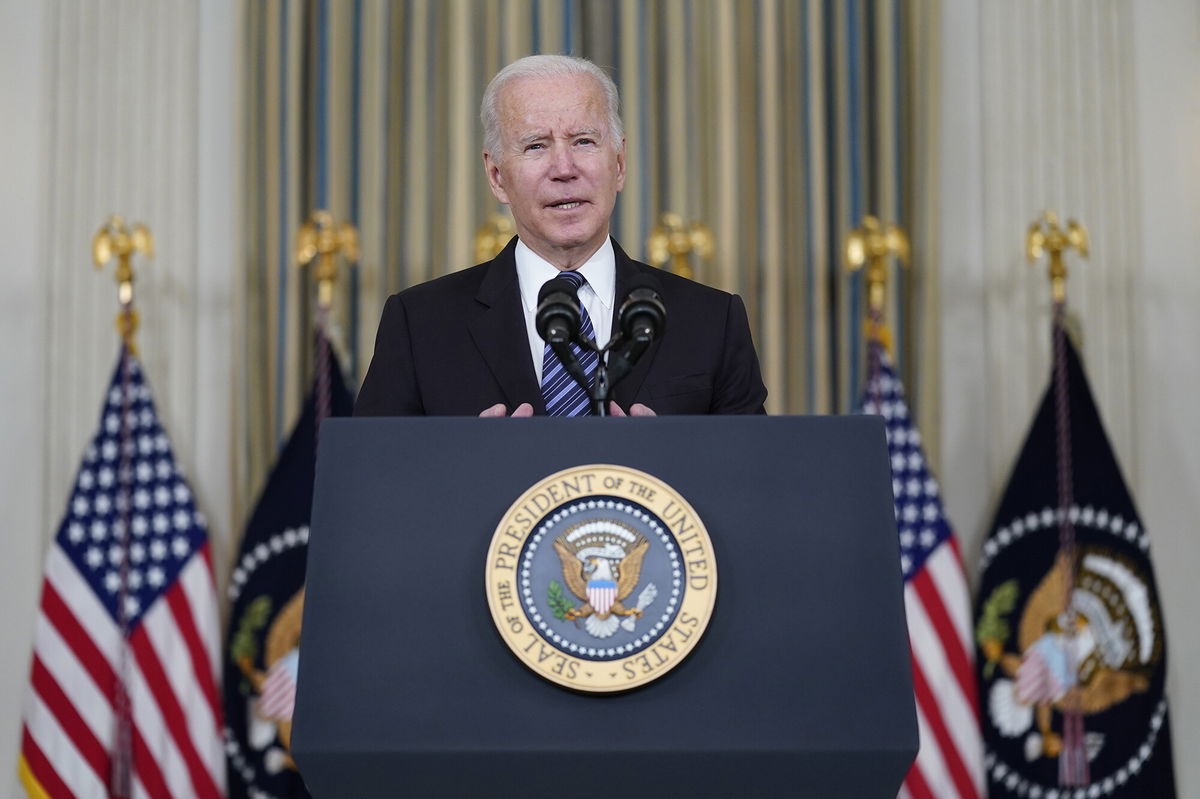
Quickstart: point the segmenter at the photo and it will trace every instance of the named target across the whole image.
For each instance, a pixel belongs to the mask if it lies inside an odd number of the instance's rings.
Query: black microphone
[[[577,335],[581,325],[581,308],[575,284],[566,278],[556,277],[546,282],[539,291],[537,309],[535,313],[535,327],[539,335],[549,344],[564,343],[570,342]]]
[[[535,327],[538,333],[551,348],[570,376],[591,396],[591,388],[585,370],[571,345],[573,339],[582,340],[581,327],[581,307],[575,283],[563,277],[556,277],[546,282],[539,291],[538,299],[539,303],[535,315]]]
[[[665,306],[649,280],[645,278],[635,280],[618,312],[619,327],[624,337],[631,341],[643,342],[648,345],[665,331],[666,317]]]
[[[618,311],[618,326],[625,345],[612,351],[608,364],[609,380],[611,387],[629,374],[651,343],[665,331],[666,317],[665,306],[648,278],[636,279]]]

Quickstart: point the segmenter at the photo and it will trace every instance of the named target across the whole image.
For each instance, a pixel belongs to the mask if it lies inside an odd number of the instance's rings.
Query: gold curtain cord
[[[700,258],[710,258],[714,250],[714,237],[711,229],[706,225],[697,221],[685,224],[681,215],[673,212],[666,212],[661,214],[647,241],[647,257],[650,264],[662,268],[669,262],[671,272],[693,280],[695,273],[688,258],[693,253]]]
[[[154,241],[150,231],[144,224],[136,223],[130,229],[122,216],[113,213],[94,235],[92,243],[92,258],[96,269],[101,269],[115,257],[117,261],[115,278],[118,284],[118,299],[121,309],[116,317],[116,329],[130,352],[136,354],[136,345],[134,337],[139,321],[137,313],[133,307],[133,295],[134,271],[132,261],[133,253],[140,253],[149,258],[154,257]]]
[[[1057,306],[1065,303],[1067,270],[1065,264],[1064,253],[1073,247],[1084,259],[1089,256],[1089,237],[1085,227],[1074,220],[1068,220],[1065,229],[1060,226],[1057,214],[1053,211],[1045,210],[1041,217],[1032,223],[1026,237],[1026,258],[1032,264],[1044,254],[1049,254],[1048,274],[1051,282],[1053,303]]]
[[[319,209],[313,212],[308,221],[302,224],[297,234],[296,255],[297,266],[302,267],[316,260],[314,276],[318,286],[317,301],[318,309],[323,313],[328,312],[333,303],[334,285],[338,276],[338,256],[342,254],[348,263],[357,263],[360,253],[358,232],[355,226],[347,221],[337,226],[329,210]]]

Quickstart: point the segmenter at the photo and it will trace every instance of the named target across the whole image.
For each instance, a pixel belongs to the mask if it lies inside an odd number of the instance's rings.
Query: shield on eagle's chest
[[[603,615],[607,613],[616,599],[617,586],[615,581],[605,579],[589,580],[587,587],[587,594],[588,600],[597,615]]]

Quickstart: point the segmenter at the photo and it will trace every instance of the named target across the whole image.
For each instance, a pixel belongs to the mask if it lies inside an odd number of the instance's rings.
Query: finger
[[[481,412],[479,415],[480,418],[491,418],[504,417],[507,411],[506,405],[498,403]]]
[[[534,413],[533,406],[529,403],[522,403],[516,408],[512,414],[512,417],[516,418],[523,417],[532,417]]]
[[[656,412],[647,406],[641,403],[636,403],[630,407],[630,415],[636,417],[653,417],[657,415]]]
[[[628,416],[615,401],[610,401],[609,408],[609,415],[613,417],[623,417]]]

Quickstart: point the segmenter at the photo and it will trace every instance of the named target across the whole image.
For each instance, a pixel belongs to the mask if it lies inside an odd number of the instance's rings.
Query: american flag
[[[918,755],[900,790],[900,797],[983,797],[984,769],[976,681],[972,659],[971,604],[958,544],[946,519],[937,484],[926,463],[919,434],[910,417],[903,391],[884,346],[872,343],[878,363],[865,388],[861,405],[863,412],[885,417],[904,585],[920,743]]]
[[[46,559],[42,597],[36,625],[30,684],[25,701],[19,772],[30,797],[105,797],[127,793],[133,797],[223,797],[225,770],[217,680],[219,626],[210,551],[205,524],[177,467],[137,359],[123,348],[110,384],[97,431],[84,456],[61,524]]]

